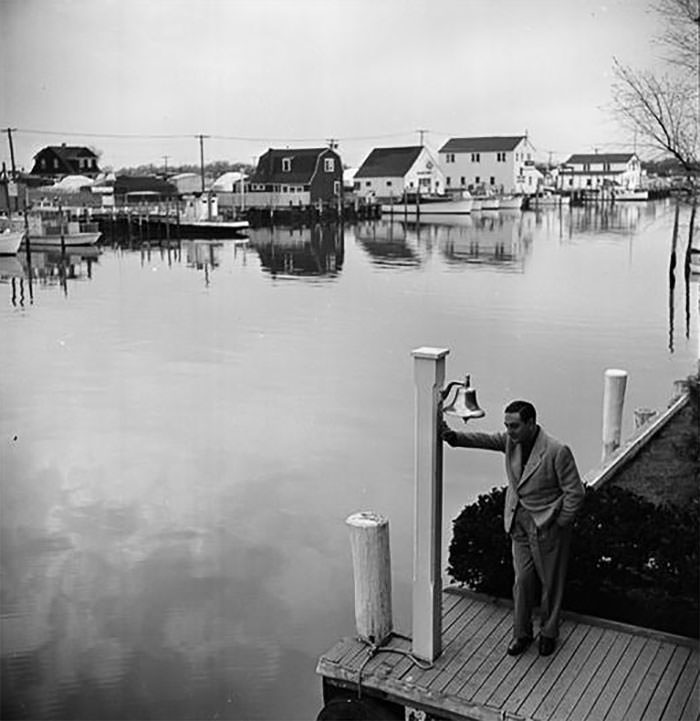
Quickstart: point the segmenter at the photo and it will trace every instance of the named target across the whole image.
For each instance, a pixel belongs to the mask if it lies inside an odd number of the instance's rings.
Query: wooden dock
[[[522,656],[512,657],[505,653],[511,637],[511,606],[506,602],[455,588],[446,588],[442,596],[442,653],[430,668],[418,666],[410,656],[411,640],[394,634],[384,648],[375,652],[366,644],[355,638],[344,638],[318,659],[317,672],[323,677],[325,702],[340,694],[361,696],[398,709],[418,709],[431,718],[485,721],[604,721],[697,721],[700,717],[699,654],[696,640],[595,618],[564,614],[556,653],[540,658],[535,642]]]

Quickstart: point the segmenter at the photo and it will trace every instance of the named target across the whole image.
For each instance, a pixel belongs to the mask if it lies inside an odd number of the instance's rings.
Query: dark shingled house
[[[63,144],[59,146],[48,146],[39,151],[34,157],[34,165],[30,174],[57,179],[69,175],[83,175],[89,177],[95,177],[101,172],[97,162],[98,156],[94,151],[84,146],[69,146]]]

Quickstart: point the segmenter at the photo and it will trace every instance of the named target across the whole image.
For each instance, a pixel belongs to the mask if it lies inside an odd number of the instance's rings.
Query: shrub
[[[688,636],[698,636],[700,607],[698,602],[700,547],[699,503],[697,499],[686,506],[657,506],[628,491],[611,485],[598,490],[588,488],[583,508],[575,522],[564,603],[565,609]],[[448,572],[454,580],[476,591],[499,597],[511,597],[513,578],[510,541],[503,530],[504,487],[479,497],[475,503],[465,507],[453,522],[453,537],[449,547]]]

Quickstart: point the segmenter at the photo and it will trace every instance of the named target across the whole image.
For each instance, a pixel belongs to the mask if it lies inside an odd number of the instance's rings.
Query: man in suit
[[[533,640],[532,613],[537,601],[538,584],[542,587],[539,601],[541,618],[539,640],[539,653],[545,656],[552,654],[556,644],[573,521],[583,502],[585,493],[573,455],[569,448],[547,434],[536,422],[536,409],[528,401],[516,400],[505,408],[505,433],[464,432],[452,430],[443,420],[441,438],[451,446],[486,449],[504,452],[507,483],[504,516],[505,531],[510,535],[515,576],[513,591],[514,609],[513,637],[506,653],[516,656],[526,650]]]

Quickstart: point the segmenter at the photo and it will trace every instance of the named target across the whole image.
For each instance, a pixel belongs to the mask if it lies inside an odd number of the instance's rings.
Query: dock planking
[[[564,614],[557,651],[550,657],[539,657],[536,642],[519,657],[509,657],[505,651],[511,636],[511,609],[502,601],[450,587],[443,592],[442,614],[443,652],[430,667],[416,664],[410,656],[410,640],[396,634],[387,642],[388,650],[373,651],[358,639],[343,639],[319,659],[317,670],[327,684],[350,688],[356,685],[361,670],[362,695],[386,699],[405,706],[420,709],[436,717],[482,721],[495,721],[508,717],[536,721],[592,721],[596,719],[643,719],[647,721],[698,721],[699,655],[697,641],[596,618]]]

